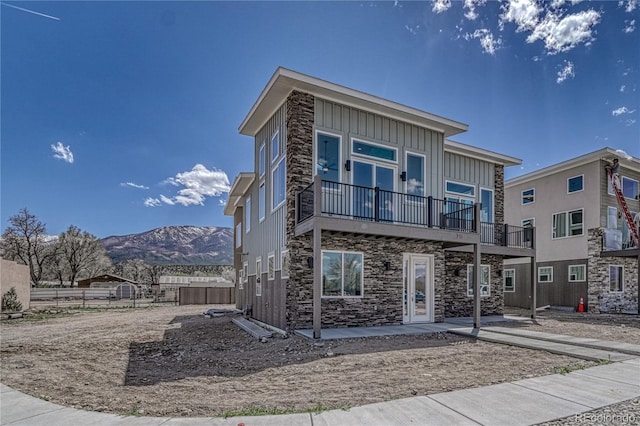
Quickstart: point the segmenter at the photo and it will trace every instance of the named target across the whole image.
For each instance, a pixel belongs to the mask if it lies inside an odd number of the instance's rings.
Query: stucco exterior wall
[[[30,305],[30,294],[31,288],[29,266],[16,263],[12,261],[1,259],[0,274],[0,292],[2,296],[12,288],[10,287],[15,287],[18,298],[22,305],[23,310],[29,309]]]

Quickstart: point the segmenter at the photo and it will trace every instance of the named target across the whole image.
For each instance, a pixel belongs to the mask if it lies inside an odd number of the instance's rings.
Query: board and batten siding
[[[407,151],[426,155],[426,194],[442,199],[444,184],[443,180],[444,138],[442,133],[348,106],[339,104],[316,97],[315,104],[314,130],[325,131],[342,136],[342,162],[351,158],[351,138],[360,138],[365,142],[371,142],[386,145],[398,149],[398,172],[405,170],[405,155]],[[398,176],[397,188],[399,192],[405,191]],[[350,176],[343,174],[343,182],[350,182]]]
[[[493,189],[495,186],[495,165],[489,162],[449,152],[444,152],[444,175],[446,180],[456,181],[463,183],[467,183],[486,188]]]
[[[243,203],[248,195],[251,194],[251,224],[250,231],[244,235],[245,247],[252,248],[244,260],[248,263],[248,275],[256,275],[256,258],[261,256],[263,272],[267,270],[269,253],[273,253],[275,258],[275,269],[280,270],[280,252],[286,244],[286,202],[272,212],[272,172],[286,151],[286,107],[284,103],[274,114],[260,131],[255,135],[254,154],[254,167],[256,178],[244,198]],[[265,218],[261,223],[259,216],[259,187],[263,181],[265,185]],[[276,131],[279,133],[279,158],[275,161],[271,162],[271,140]],[[260,148],[263,143],[265,144],[265,173],[263,177],[259,177],[259,154]]]

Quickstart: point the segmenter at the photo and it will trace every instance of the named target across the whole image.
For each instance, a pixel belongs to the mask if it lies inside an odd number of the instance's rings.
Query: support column
[[[322,284],[322,266],[321,243],[321,228],[316,224],[313,229],[313,318],[313,339],[321,339],[321,306]],[[317,219],[321,215],[322,209],[322,179],[318,174],[314,180],[314,215]]]
[[[473,317],[474,329],[479,329],[481,324],[481,296],[480,292],[481,270],[481,249],[480,238],[478,243],[474,244],[473,255],[474,270],[473,279]],[[474,207],[474,219],[475,229],[477,233],[481,232],[480,216],[481,204],[477,202]]]
[[[536,318],[537,298],[537,274],[536,257],[535,255],[531,257],[531,265],[530,280],[531,284],[530,289],[531,295],[530,299],[531,303],[531,318],[534,319]]]

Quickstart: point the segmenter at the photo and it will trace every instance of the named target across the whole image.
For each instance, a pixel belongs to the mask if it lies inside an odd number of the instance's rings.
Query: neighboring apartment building
[[[589,312],[638,311],[638,280],[640,264],[640,249],[634,247],[632,235],[616,198],[605,167],[615,158],[620,158],[619,172],[621,188],[632,217],[640,210],[639,192],[640,170],[640,158],[626,157],[612,148],[605,148],[508,180],[505,184],[505,217],[508,222],[526,226],[536,226],[535,237],[537,256],[537,306],[552,305],[578,307],[581,296]],[[528,306],[530,282],[530,266],[517,260],[506,260],[504,273],[512,277],[513,285],[505,296],[505,304],[515,306]]]
[[[224,212],[235,217],[235,265],[237,272],[237,307],[248,310],[254,318],[286,330],[314,328],[314,337],[319,338],[321,327],[369,326],[443,321],[445,317],[473,315],[477,326],[481,315],[503,313],[503,258],[513,256],[534,257],[534,251],[524,229],[503,225],[504,167],[522,163],[519,159],[451,141],[446,138],[467,131],[467,125],[279,67],[240,126],[240,133],[254,138],[254,171],[240,173],[234,180]]]

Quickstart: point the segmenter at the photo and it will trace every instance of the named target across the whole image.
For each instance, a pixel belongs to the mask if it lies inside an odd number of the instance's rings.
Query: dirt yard
[[[264,343],[254,339],[232,323],[229,316],[208,319],[203,316],[201,305],[82,312],[40,320],[21,319],[0,322],[1,382],[31,395],[64,405],[83,409],[135,415],[166,416],[216,416],[275,411],[295,411],[356,406],[381,401],[499,383],[593,365],[589,362],[548,353],[474,341],[446,334],[359,339],[325,342],[324,346],[315,346],[300,337],[273,338]],[[640,322],[637,317],[595,317],[585,322],[575,318],[543,314],[536,325],[526,325],[532,329],[640,343]]]

